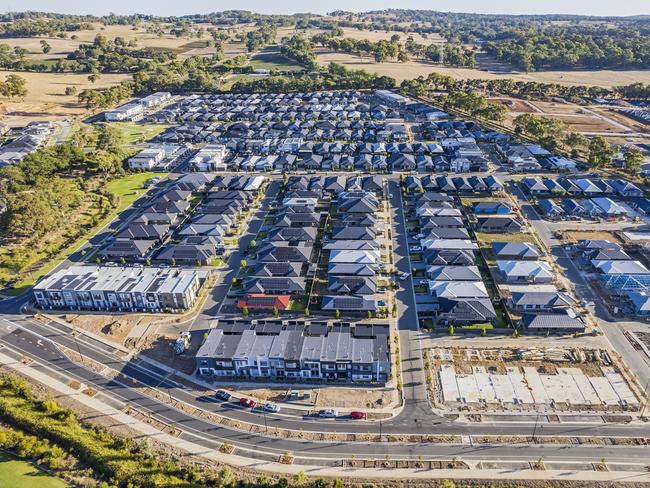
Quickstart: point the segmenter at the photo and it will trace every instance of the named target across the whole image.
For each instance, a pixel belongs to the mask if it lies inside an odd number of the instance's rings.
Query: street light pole
[[[381,443],[382,433],[382,421],[380,418],[379,425],[379,440]]]
[[[533,431],[532,436],[532,442],[535,443],[535,437],[538,423],[539,417],[539,413],[537,413],[536,420],[535,422]]]
[[[267,417],[265,409],[263,412],[263,416],[265,425],[265,432],[268,432]]]

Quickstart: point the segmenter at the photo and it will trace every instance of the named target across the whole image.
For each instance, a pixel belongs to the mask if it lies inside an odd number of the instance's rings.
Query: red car
[[[255,406],[255,402],[251,399],[245,398],[241,398],[240,401],[240,405],[247,408],[254,408]]]
[[[365,420],[366,418],[367,417],[365,412],[356,411],[352,411],[350,415],[352,419],[359,420]]]

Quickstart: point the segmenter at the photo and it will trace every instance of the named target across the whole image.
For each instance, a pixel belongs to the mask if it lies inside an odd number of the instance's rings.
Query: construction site
[[[605,349],[564,348],[514,348],[510,349],[432,348],[425,354],[430,396],[436,408],[469,412],[565,412],[596,413],[628,411],[633,412],[640,410],[644,400],[642,391],[636,383],[623,369],[621,359]]]

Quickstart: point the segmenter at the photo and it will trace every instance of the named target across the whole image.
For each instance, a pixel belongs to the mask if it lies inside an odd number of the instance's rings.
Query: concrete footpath
[[[140,433],[139,438],[150,438],[181,450],[189,454],[238,467],[267,472],[271,474],[289,476],[301,472],[311,477],[353,478],[378,479],[489,479],[512,480],[528,479],[541,480],[556,479],[578,481],[611,482],[650,482],[650,472],[640,470],[643,466],[630,464],[624,471],[587,471],[568,465],[562,470],[562,462],[552,461],[554,469],[547,470],[515,469],[511,466],[494,469],[482,469],[479,460],[462,459],[471,468],[462,470],[446,469],[393,469],[375,468],[371,469],[315,466],[306,464],[284,464],[277,462],[262,461],[238,455],[226,454],[214,449],[189,442],[162,432],[147,424],[102,401],[103,393],[98,393],[95,397],[90,397],[49,376],[45,373],[0,351],[0,364],[19,372],[23,375],[103,415]]]

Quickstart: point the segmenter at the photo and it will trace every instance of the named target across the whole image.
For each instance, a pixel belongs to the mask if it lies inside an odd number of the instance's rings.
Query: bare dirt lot
[[[81,115],[86,112],[85,106],[78,103],[77,96],[66,96],[64,92],[66,87],[75,85],[78,93],[87,88],[103,88],[115,85],[124,80],[128,79],[131,75],[123,74],[106,74],[93,84],[88,81],[88,74],[74,74],[68,73],[62,74],[1,71],[0,78],[3,78],[10,74],[17,74],[27,80],[28,96],[23,100],[9,101],[3,100],[0,104],[0,113],[3,122],[11,126],[22,126],[33,120],[52,120]]]
[[[611,232],[605,231],[586,231],[570,230],[563,232],[565,242],[577,242],[581,240],[608,240],[614,242],[619,242],[618,238]]]
[[[493,103],[504,105],[506,106],[509,112],[518,113],[534,113],[537,111],[532,107],[529,102],[513,98],[492,98],[488,100]]]
[[[559,118],[570,130],[582,133],[590,133],[594,132],[601,133],[619,133],[622,131],[617,127],[605,120],[591,115],[587,114],[585,115],[553,115],[553,117]]]

